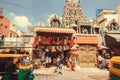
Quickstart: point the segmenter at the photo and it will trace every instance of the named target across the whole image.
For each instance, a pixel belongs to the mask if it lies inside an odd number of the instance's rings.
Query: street
[[[55,68],[56,67],[50,67],[52,68],[48,68],[44,69],[46,68],[37,70],[34,71],[35,77],[35,79],[33,80],[109,80],[109,71],[108,71],[105,69],[91,68],[80,68],[78,67],[76,71],[72,71],[68,68],[64,68],[64,74],[63,75],[59,74],[57,74],[53,73]]]

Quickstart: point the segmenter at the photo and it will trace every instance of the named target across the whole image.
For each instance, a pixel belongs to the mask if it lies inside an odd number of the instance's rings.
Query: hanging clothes
[[[41,36],[41,43],[44,44],[45,42],[45,37],[43,36]]]
[[[47,44],[50,45],[51,40],[49,36],[48,38],[48,40]]]
[[[60,44],[59,37],[57,37],[57,45],[59,45]]]

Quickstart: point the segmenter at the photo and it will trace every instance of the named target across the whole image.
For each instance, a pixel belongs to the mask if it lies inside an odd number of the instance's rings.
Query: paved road
[[[77,70],[76,71],[72,71],[68,68],[65,68],[64,73],[63,75],[59,74],[57,74],[53,73],[53,72],[55,68],[56,67],[52,67],[52,68],[43,69],[35,70],[34,72],[35,76],[35,80],[109,80],[109,72],[107,70],[103,69],[103,70],[96,68],[77,68]]]

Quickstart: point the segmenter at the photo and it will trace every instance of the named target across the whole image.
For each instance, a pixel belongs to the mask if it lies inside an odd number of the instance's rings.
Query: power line
[[[26,7],[13,3],[8,2],[0,0],[0,2],[8,4],[19,7],[24,8],[28,9]]]
[[[0,0],[1,3],[9,4],[10,5],[15,6],[26,9],[27,10],[32,10],[33,12],[34,9],[23,6],[13,3],[8,2],[6,1]],[[37,10],[36,9],[36,11],[37,11]]]

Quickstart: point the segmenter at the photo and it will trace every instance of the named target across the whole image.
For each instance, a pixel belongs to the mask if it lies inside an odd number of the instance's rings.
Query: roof
[[[41,32],[46,33],[60,33],[71,34],[76,33],[73,29],[63,28],[35,28],[35,32],[39,32],[43,33]]]
[[[20,45],[16,46],[6,46],[2,45],[4,46],[0,46],[0,48],[33,48],[30,46],[18,46]]]
[[[120,30],[111,30],[106,33],[108,34],[120,34]]]
[[[3,54],[5,53],[2,54],[1,52],[0,57],[1,58],[13,58],[26,57],[30,55],[22,54]]]
[[[111,13],[115,12],[115,10],[111,10],[107,9],[106,10],[104,9],[98,14],[101,15],[104,13],[109,14],[113,14]]]
[[[119,62],[120,64],[120,56],[114,56],[116,57],[112,57],[111,60],[111,61],[115,62]]]
[[[32,35],[28,34],[30,35],[24,34],[26,35],[20,35],[23,37],[34,37],[34,35],[30,34]]]

